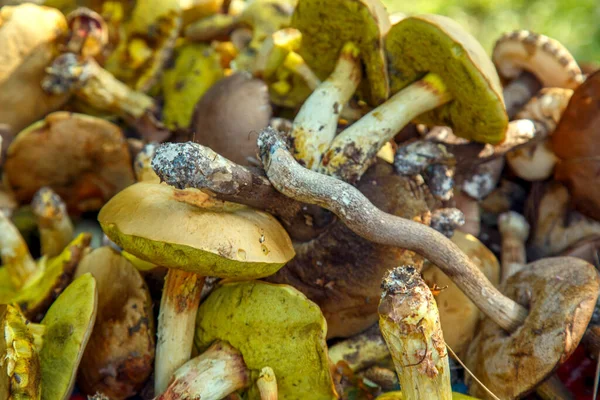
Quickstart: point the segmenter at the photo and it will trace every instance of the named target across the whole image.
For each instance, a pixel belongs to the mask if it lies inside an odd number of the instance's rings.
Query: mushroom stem
[[[503,88],[503,95],[507,113],[509,119],[512,119],[522,108],[542,87],[542,83],[531,73],[525,71]]]
[[[361,333],[337,343],[329,348],[328,353],[331,361],[335,366],[340,362],[345,362],[352,371],[357,372],[373,365],[389,356],[389,351],[379,328],[379,324],[375,323],[372,327]]]
[[[573,400],[573,395],[569,390],[560,380],[556,374],[555,374],[548,378],[536,388],[536,393],[541,399],[546,400]]]
[[[442,333],[438,310],[432,293],[415,268],[407,266],[393,269],[384,277],[382,284],[383,294],[379,305],[380,327],[389,348],[398,376],[403,395],[410,399],[452,399],[452,393],[448,355]]]
[[[316,170],[323,154],[335,137],[339,116],[342,109],[356,90],[361,79],[361,73],[358,48],[352,43],[346,43],[341,52],[334,70],[325,81],[318,86],[304,103],[294,120],[291,136],[293,138],[295,157],[310,169]]]
[[[59,255],[70,242],[73,237],[74,228],[67,212],[65,203],[53,190],[48,187],[42,187],[34,196],[31,204],[33,212],[37,216],[38,228],[40,233],[41,249],[42,254],[48,257],[53,257]]]
[[[247,387],[250,383],[248,370],[240,352],[225,342],[217,341],[202,354],[189,361],[175,371],[165,392],[158,396],[155,400],[182,400],[187,399],[220,400],[237,390]]]
[[[155,361],[155,393],[162,393],[167,387],[174,372],[191,358],[196,315],[198,309],[204,278],[194,273],[174,269],[170,269],[165,278],[165,284],[162,295],[158,320],[156,356]]]
[[[0,212],[0,256],[3,265],[6,269],[15,288],[20,289],[36,275],[39,271],[38,267],[31,255],[25,241],[18,230],[10,220],[1,210]]]
[[[429,73],[422,79],[413,83],[393,96],[380,106],[373,110],[351,126],[335,137],[322,159],[318,171],[349,182],[357,182],[371,164],[377,152],[388,141],[394,138],[398,131],[419,115],[449,102],[452,98],[442,80],[437,74]]]
[[[501,214],[498,220],[498,227],[502,237],[501,251],[502,273],[502,281],[505,281],[508,277],[522,269],[527,264],[525,243],[529,235],[529,225],[523,216],[513,211],[509,211]]]
[[[282,64],[286,68],[293,72],[302,78],[309,88],[313,91],[317,90],[322,83],[315,73],[313,71],[306,63],[302,57],[296,52],[290,51],[286,56]],[[348,95],[348,99],[350,98],[352,94]],[[344,58],[348,59],[351,58],[347,56]],[[346,78],[353,75],[349,74]],[[360,71],[357,72],[360,74]]]
[[[505,330],[512,331],[522,324],[527,315],[527,310],[517,303],[501,294],[463,252],[445,236],[425,225],[386,213],[378,209],[356,188],[338,179],[311,171],[301,166],[292,156],[278,133],[270,128],[261,131],[258,141],[261,158],[267,175],[275,188],[287,196],[300,201],[318,205],[335,213],[347,227],[360,236],[375,243],[393,246],[413,251],[426,258],[438,267],[455,282],[460,289],[489,317]]]
[[[274,371],[269,367],[264,367],[261,371],[259,378],[256,382],[260,395],[260,400],[278,400],[278,390],[276,377]]]

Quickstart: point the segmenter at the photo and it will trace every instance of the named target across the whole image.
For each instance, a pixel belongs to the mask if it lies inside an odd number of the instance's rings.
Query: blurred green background
[[[600,0],[383,0],[390,12],[402,12],[407,14],[424,13],[436,13],[451,17],[467,28],[482,44],[488,51],[492,50],[495,41],[504,32],[517,29],[524,29],[547,35],[559,41],[573,53],[579,62],[591,62],[600,63]]]

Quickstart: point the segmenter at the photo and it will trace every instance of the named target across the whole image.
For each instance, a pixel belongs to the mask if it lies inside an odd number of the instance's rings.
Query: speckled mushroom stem
[[[323,154],[335,137],[338,120],[343,107],[354,93],[361,79],[361,73],[358,48],[353,43],[347,43],[343,47],[334,70],[326,80],[318,86],[304,103],[294,120],[291,136],[293,140],[295,156],[308,168],[316,170]]]
[[[362,370],[373,365],[389,356],[389,351],[379,328],[379,324],[375,323],[372,327],[361,333],[339,342],[329,348],[328,353],[331,361],[335,366],[340,362],[345,363],[354,372]]]
[[[25,284],[39,272],[38,266],[32,257],[25,241],[18,230],[6,215],[0,210],[0,256],[3,265],[7,270],[13,285],[18,289],[22,288]]]
[[[498,227],[502,236],[501,251],[502,275],[502,281],[505,281],[508,277],[521,270],[527,263],[525,243],[529,235],[529,225],[523,216],[513,211],[509,211],[501,214],[498,219]]]
[[[41,250],[42,254],[48,257],[53,257],[60,254],[73,238],[74,228],[70,218],[67,212],[65,202],[53,190],[48,187],[43,187],[38,190],[34,196],[31,204],[33,212],[37,218],[38,227],[40,234]]]
[[[508,117],[512,119],[531,98],[542,88],[542,84],[534,75],[528,72],[522,72],[519,77],[513,80],[504,87],[503,92],[503,96]]]
[[[175,269],[170,269],[165,278],[165,284],[162,295],[158,320],[156,353],[155,358],[155,393],[162,393],[167,387],[174,372],[190,359],[192,350],[196,316],[199,305],[204,278],[194,273]]]
[[[450,277],[465,294],[488,316],[505,330],[512,331],[522,324],[527,315],[526,309],[500,293],[464,253],[445,236],[423,224],[388,214],[378,209],[356,188],[338,179],[315,172],[302,167],[289,152],[285,143],[276,131],[268,127],[260,133],[258,141],[261,159],[266,173],[273,185],[282,193],[299,201],[318,205],[333,212],[353,231],[361,237],[376,243],[394,246],[413,251],[428,259]]]
[[[348,128],[335,137],[321,161],[318,171],[351,183],[358,181],[372,163],[376,154],[383,145],[390,140],[405,126],[412,120],[419,115],[447,103],[452,99],[439,75],[430,73],[420,80],[410,85],[397,93],[380,106],[373,110]]]
[[[382,284],[382,297],[378,308],[380,328],[390,350],[403,394],[407,399],[431,399],[450,400],[452,395],[449,360],[442,332],[437,306],[432,294],[417,269],[408,266],[392,269],[384,278]]]
[[[188,399],[219,400],[238,390],[245,388],[250,384],[249,373],[242,356],[240,352],[228,344],[220,341],[215,343],[202,354],[186,363],[174,373],[165,392],[158,396],[155,400],[184,400]]]
[[[256,382],[257,387],[259,391],[260,397],[261,400],[278,400],[278,389],[276,377],[274,372],[272,368],[268,367],[264,367],[261,371],[259,377]]]

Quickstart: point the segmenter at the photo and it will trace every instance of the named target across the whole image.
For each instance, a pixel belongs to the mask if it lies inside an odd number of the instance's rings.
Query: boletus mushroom
[[[37,219],[41,245],[41,254],[47,257],[54,257],[59,255],[71,241],[74,235],[74,228],[70,218],[67,212],[65,203],[53,190],[48,187],[42,187],[34,196],[31,204],[31,208]]]

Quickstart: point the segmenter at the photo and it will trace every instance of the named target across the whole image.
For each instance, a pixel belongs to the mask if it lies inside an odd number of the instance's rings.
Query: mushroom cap
[[[79,262],[83,256],[91,241],[91,235],[83,232],[67,245],[60,255],[49,259],[45,257],[40,258],[37,262],[43,272],[30,283],[18,291],[12,284],[6,268],[0,268],[0,304],[14,303],[19,305],[24,314],[31,320],[39,321],[56,297],[69,283]]]
[[[42,379],[42,398],[47,399],[65,400],[69,398],[75,382],[75,378],[81,358],[93,329],[97,308],[97,289],[96,282],[91,274],[84,274],[72,282],[56,300],[46,314],[42,322],[45,327],[43,346],[40,352]]]
[[[5,6],[0,8],[0,43],[4,44],[0,48],[0,114],[0,123],[8,125],[12,131],[17,132],[23,129],[46,114],[59,108],[68,100],[69,95],[62,95],[54,96],[45,93],[40,84],[46,73],[45,69],[58,53],[58,39],[67,33],[67,22],[64,16],[58,10],[29,3],[16,6]]]
[[[580,85],[585,78],[575,59],[565,47],[557,41],[546,36],[525,30],[517,30],[503,34],[497,41],[493,50],[492,59],[500,76],[506,79],[515,79],[525,70],[535,75],[544,87],[550,87],[574,89]]]
[[[430,265],[422,274],[424,280],[430,287],[434,284],[441,288],[448,287],[435,296],[439,312],[444,341],[461,357],[467,349],[475,333],[481,314],[477,307],[453,282],[450,278],[434,265]],[[456,230],[451,239],[480,269],[493,285],[498,285],[500,278],[500,265],[494,254],[474,236]]]
[[[389,18],[383,4],[378,0],[299,0],[293,15],[291,26],[301,31],[302,35],[302,41],[299,53],[317,76],[322,80],[326,79],[333,71],[343,46],[348,42],[352,42],[359,47],[361,58],[366,70],[366,79],[360,88],[371,105],[378,105],[384,102],[389,95],[388,72],[386,66],[383,39],[390,26]]]
[[[503,286],[504,294],[529,309],[529,314],[522,326],[512,333],[507,333],[489,319],[484,320],[469,348],[465,362],[471,370],[494,394],[503,399],[514,399],[526,394],[553,373],[555,369],[572,354],[584,334],[595,307],[600,287],[600,280],[597,272],[593,265],[579,259],[570,257],[556,257],[543,259],[527,265],[524,269],[509,277]],[[471,396],[485,396],[486,392],[468,376]]]
[[[141,182],[133,185],[120,192],[103,207],[97,218],[107,236],[126,251],[142,259],[164,267],[181,269],[205,276],[216,276],[226,278],[255,279],[273,274],[295,255],[289,236],[279,222],[269,214],[233,203],[219,201],[195,189],[178,190],[167,185]]]
[[[89,272],[96,278],[98,293],[98,306],[96,322],[82,359],[78,375],[78,385],[86,393],[92,395],[99,391],[114,400],[126,399],[136,394],[142,387],[152,372],[154,356],[154,322],[150,294],[142,276],[128,260],[109,247],[101,247],[86,255],[77,269],[77,277]],[[116,376],[106,371],[119,371]]]
[[[49,186],[65,201],[69,210],[75,212],[98,210],[113,195],[134,182],[133,168],[127,144],[120,127],[99,118],[66,112],[56,112],[30,126],[19,134],[9,148],[4,165],[4,181],[20,203],[28,203],[41,187]]]
[[[583,213],[600,221],[600,186],[598,182],[600,170],[600,70],[587,78],[574,92],[551,138],[553,151],[561,159],[555,167],[555,179],[564,182],[568,187],[576,207]]]
[[[246,73],[236,73],[217,82],[202,97],[196,106],[190,127],[193,133],[192,141],[209,147],[226,158],[241,165],[249,165],[248,157],[255,158],[258,151],[256,143],[257,133],[268,126],[272,113],[267,85],[261,80],[252,78]]]
[[[171,130],[188,128],[190,124],[194,110],[196,104],[211,86],[223,77],[223,70],[220,64],[220,56],[211,46],[199,43],[187,43],[176,48],[173,56],[174,62],[165,69],[162,79],[162,86],[164,98],[163,117],[165,125]]]
[[[427,73],[434,73],[440,76],[453,98],[450,102],[418,117],[417,121],[430,125],[442,125],[451,127],[457,136],[473,141],[496,144],[503,140],[508,126],[508,118],[505,110],[499,78],[491,61],[477,40],[457,23],[449,18],[437,15],[419,15],[403,19],[391,28],[386,38],[386,49],[390,79],[391,92],[395,93],[421,78]]]
[[[327,328],[326,322],[318,306],[306,298],[302,293],[287,285],[278,285],[257,281],[224,284],[215,289],[199,308],[196,326],[195,345],[202,352],[217,340],[224,340],[241,352],[253,379],[257,379],[262,367],[269,366],[274,370],[277,381],[279,399],[337,399],[332,379],[325,340]],[[258,389],[254,386],[249,389],[248,399],[260,399]]]
[[[8,304],[0,304],[0,361],[0,399],[39,399],[41,392],[41,381],[40,360],[34,344],[34,339],[27,326],[27,321],[18,308]]]

